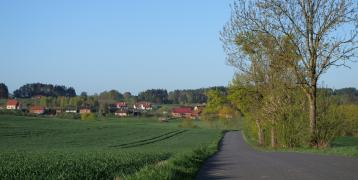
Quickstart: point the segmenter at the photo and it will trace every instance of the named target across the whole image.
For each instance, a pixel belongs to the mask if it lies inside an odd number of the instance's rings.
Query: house
[[[67,108],[66,106],[65,112],[68,113],[77,113],[78,112],[77,107],[73,106],[68,106]]]
[[[148,102],[138,102],[134,104],[133,107],[134,109],[141,110],[152,110],[152,104]]]
[[[91,108],[87,107],[84,107],[80,108],[80,112],[79,110],[80,114],[92,113],[90,112],[92,112]]]
[[[126,102],[117,102],[116,104],[115,102],[115,107],[118,109],[128,109],[128,106]]]
[[[9,99],[7,102],[6,109],[11,110],[15,110],[20,109],[20,105],[18,101],[14,99]]]
[[[125,117],[129,115],[128,111],[126,110],[118,110],[115,112],[115,116],[121,117]]]
[[[183,117],[188,118],[192,118],[193,112],[193,108],[191,107],[180,107],[176,108],[173,108],[172,111],[172,116],[175,117],[179,118]]]
[[[43,106],[33,106],[31,107],[29,112],[33,114],[38,114],[38,115],[46,113],[45,112],[45,107]]]
[[[64,111],[63,108],[59,107],[58,107],[54,108],[54,109],[56,113],[57,114],[62,113]]]
[[[192,116],[197,117],[199,117],[204,110],[205,109],[205,105],[198,105],[194,107]]]
[[[194,107],[194,111],[201,112],[204,110],[205,106],[206,105],[197,105]]]

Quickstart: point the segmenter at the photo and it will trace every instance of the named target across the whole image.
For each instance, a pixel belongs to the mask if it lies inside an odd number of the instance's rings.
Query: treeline
[[[207,93],[209,90],[218,89],[226,91],[227,88],[222,86],[216,86],[218,87],[203,88],[197,89],[193,89],[175,90],[168,93],[168,91],[164,89],[153,89],[144,91],[139,93],[137,99],[141,101],[147,101],[159,104],[197,104],[206,103],[207,101]]]
[[[35,96],[39,96],[56,97],[63,96],[68,97],[72,97],[76,96],[76,92],[74,88],[70,87],[56,85],[48,84],[37,83],[33,83],[31,84],[27,84],[22,86],[18,89],[14,91],[14,97],[19,98],[30,98]]]
[[[78,101],[75,97],[90,97],[97,100],[99,104],[109,104],[113,103],[117,101],[124,101],[130,103],[134,103],[138,101],[146,101],[157,104],[199,104],[207,102],[207,93],[209,90],[218,89],[224,91],[228,88],[221,86],[212,87],[208,88],[192,89],[176,90],[168,92],[166,89],[151,89],[144,91],[140,92],[137,96],[133,95],[129,92],[120,93],[116,90],[105,91],[98,94],[90,95],[89,96],[86,92],[82,92],[77,96],[74,88],[61,85],[57,85],[37,83],[30,83],[22,86],[14,91],[13,96],[15,98],[32,98],[37,96],[39,97],[43,96],[48,98],[46,99],[54,99],[58,98],[63,99],[73,99],[70,104],[72,105],[77,104],[90,104],[94,105],[92,100],[89,102]],[[0,98],[4,99],[9,97],[9,94],[7,86],[1,82],[0,87]],[[49,103],[56,105],[60,106],[59,103]],[[47,100],[48,102],[52,102],[54,100]],[[77,103],[82,102],[84,103]]]

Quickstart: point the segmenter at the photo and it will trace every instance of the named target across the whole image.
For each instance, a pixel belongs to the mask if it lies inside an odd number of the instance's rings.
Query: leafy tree
[[[116,101],[123,100],[123,98],[124,98],[122,94],[116,90],[109,90],[111,91],[106,92],[108,91],[105,91],[101,93],[100,92],[99,99],[101,101],[107,101],[105,100],[109,101],[107,100],[112,101]]]
[[[167,103],[168,101],[168,95],[167,90],[163,89],[150,89],[152,90],[147,90],[138,94],[138,100],[143,101],[147,101],[160,104]]]
[[[205,113],[217,113],[228,103],[227,96],[226,92],[221,91],[218,89],[211,89],[213,90],[209,90],[207,94],[208,98],[208,100],[207,104],[205,108]]]
[[[7,99],[9,97],[8,88],[4,83],[0,83],[0,99]]]
[[[246,54],[236,48],[236,39],[238,34],[248,32],[257,32],[262,33],[271,38],[276,42],[280,42],[282,37],[286,37],[289,42],[294,48],[294,52],[296,56],[289,56],[298,58],[291,58],[284,62],[286,66],[293,69],[297,82],[305,93],[308,100],[311,141],[312,145],[317,144],[316,133],[317,135],[317,84],[319,79],[323,73],[333,66],[345,66],[346,62],[352,59],[357,48],[358,22],[357,4],[349,0],[311,0],[305,1],[283,0],[238,0],[233,4],[231,19],[225,27],[221,34],[221,38],[224,43],[224,47],[228,54],[228,62],[241,70],[249,63],[251,59],[246,58]],[[285,43],[276,43],[283,51]],[[339,36],[344,29],[344,36]]]
[[[83,91],[84,92],[81,92],[80,96],[85,97],[89,96],[88,95],[87,92]]]
[[[128,99],[132,97],[132,94],[129,92],[124,92],[123,95],[124,99]]]

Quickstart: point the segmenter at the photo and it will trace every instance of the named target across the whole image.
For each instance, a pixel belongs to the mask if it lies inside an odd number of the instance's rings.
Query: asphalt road
[[[248,145],[244,141],[240,131],[226,133],[222,142],[221,143],[221,147],[219,152],[209,159],[207,161],[198,173],[197,179],[201,180],[220,179],[254,180],[339,180],[358,180],[358,158],[352,158],[301,153],[281,152],[260,152],[253,149]]]

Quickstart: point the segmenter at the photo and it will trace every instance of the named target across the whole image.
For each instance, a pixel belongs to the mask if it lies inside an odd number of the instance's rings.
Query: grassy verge
[[[290,148],[281,148],[283,147],[278,148],[264,147],[258,146],[255,140],[249,137],[244,133],[243,134],[244,138],[247,143],[256,150],[260,151],[273,152],[290,152],[307,153],[311,153],[325,155],[345,156],[350,157],[358,157],[358,137],[339,137],[335,139],[335,140],[331,142],[331,146],[325,149],[320,149],[308,147]]]
[[[163,179],[172,180],[179,179],[177,180],[188,179],[195,179],[197,173],[204,162],[208,158],[218,151],[219,143],[224,134],[224,131],[216,140],[206,146],[202,146],[194,151],[186,153],[178,154],[171,158],[165,161],[163,161],[154,165],[149,165],[145,167],[133,175],[127,176],[123,179],[130,180],[155,179]]]

